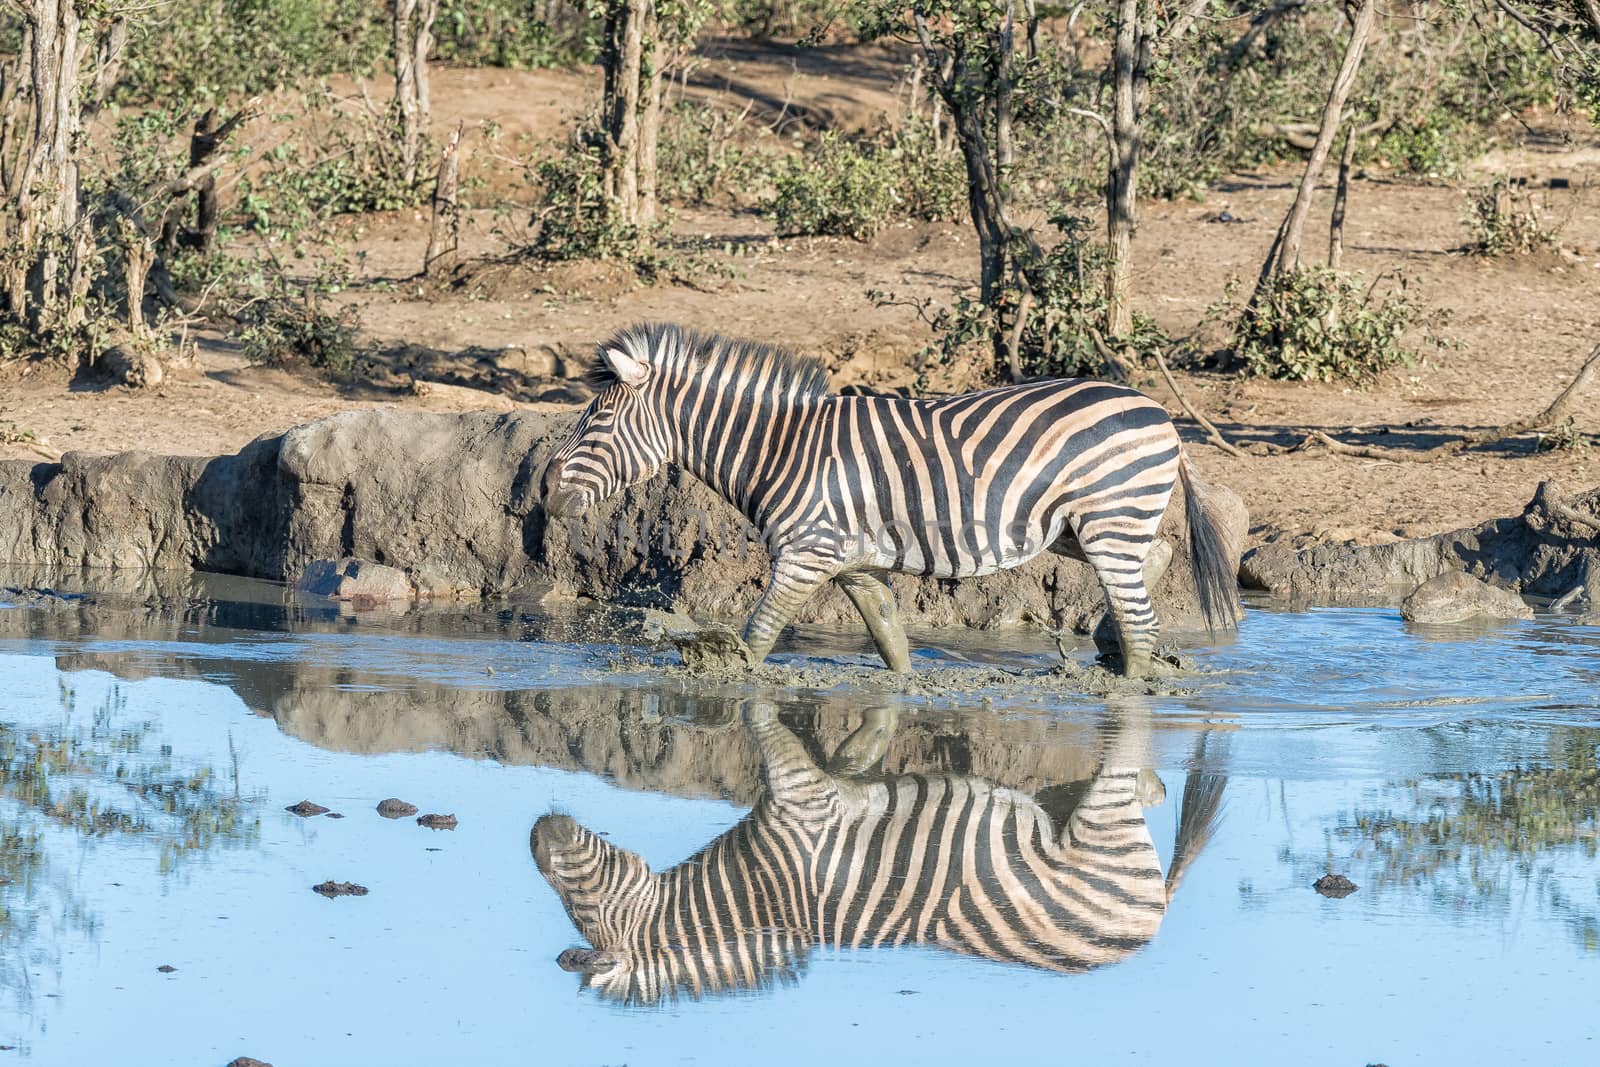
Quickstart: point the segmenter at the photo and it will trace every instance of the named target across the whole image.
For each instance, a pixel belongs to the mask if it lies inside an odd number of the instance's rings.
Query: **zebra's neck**
[[[740,510],[760,530],[765,531],[784,506],[780,488],[792,481],[795,466],[811,462],[817,450],[803,446],[814,438],[823,422],[821,416],[834,397],[806,395],[776,376],[712,367],[686,367],[677,372],[681,377],[666,391],[662,421],[672,445],[671,461],[705,483]],[[799,471],[801,477],[815,477],[815,472]]]

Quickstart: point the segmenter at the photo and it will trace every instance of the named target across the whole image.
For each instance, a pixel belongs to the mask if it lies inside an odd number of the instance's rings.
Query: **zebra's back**
[[[1073,972],[1108,964],[1145,945],[1154,935],[1165,912],[1164,878],[1135,791],[1137,771],[1107,770],[1098,777],[1073,814],[1063,836],[1033,798],[968,775],[909,775],[863,786],[852,806],[857,812],[827,829],[815,854],[817,940],[840,947],[931,944],[990,959]]]
[[[823,402],[823,432],[816,443],[825,455],[827,523],[841,534],[847,563],[945,577],[985,574],[1023,562],[1049,547],[1065,530],[1143,520],[1163,511],[1177,473],[1178,437],[1163,407],[1134,390],[1096,380],[1057,380],[930,400],[871,397],[831,397]]]

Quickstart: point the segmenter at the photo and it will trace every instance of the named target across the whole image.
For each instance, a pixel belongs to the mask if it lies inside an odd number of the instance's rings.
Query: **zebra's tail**
[[[1207,846],[1220,824],[1227,776],[1209,769],[1217,760],[1207,758],[1209,735],[1203,734],[1197,739],[1195,754],[1185,780],[1175,843],[1165,882],[1166,901],[1170,903],[1190,866]]]
[[[1189,532],[1191,565],[1202,615],[1209,631],[1235,626],[1241,614],[1237,577],[1238,551],[1218,510],[1214,490],[1199,479],[1187,452],[1180,447],[1179,475],[1184,489]]]

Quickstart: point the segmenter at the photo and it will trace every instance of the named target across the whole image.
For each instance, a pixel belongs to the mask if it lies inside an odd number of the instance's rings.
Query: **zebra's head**
[[[657,877],[641,857],[610,844],[566,815],[550,814],[537,820],[529,842],[542,875],[556,891],[570,919],[591,947],[568,948],[556,960],[563,970],[582,974],[582,984],[609,1000],[631,1005],[652,1005],[676,999],[756,989],[795,981],[805,965],[812,939],[807,931],[765,918],[755,926],[741,923],[727,901],[702,898],[703,910],[694,921],[679,910],[688,882],[703,883],[702,857],[697,857]],[[662,881],[676,880],[676,889],[663,888]]]
[[[562,969],[584,973],[587,983],[605,991],[610,984],[627,984],[632,965],[631,936],[654,901],[655,879],[647,863],[640,856],[612,845],[565,814],[547,814],[536,821],[529,843],[541,873],[556,892],[572,922],[591,948],[566,949],[557,960]]]
[[[541,480],[547,513],[560,517],[577,516],[623,488],[640,483],[655,474],[668,461],[669,441],[654,407],[646,401],[653,370],[647,357],[631,354],[614,343],[601,349],[601,363],[593,377],[602,387],[580,417],[567,441],[553,455]]]

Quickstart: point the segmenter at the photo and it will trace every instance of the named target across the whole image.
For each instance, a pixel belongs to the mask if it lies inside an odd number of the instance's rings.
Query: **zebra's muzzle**
[[[593,949],[571,948],[564,951],[558,956],[557,963],[562,970],[576,973],[593,974],[607,971],[616,965],[616,959],[610,953]]]
[[[547,514],[560,518],[569,518],[580,514],[586,507],[585,494],[582,490],[563,485],[561,479],[564,464],[558,461],[550,464],[547,468],[541,482],[541,491]]]

